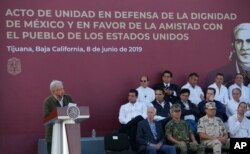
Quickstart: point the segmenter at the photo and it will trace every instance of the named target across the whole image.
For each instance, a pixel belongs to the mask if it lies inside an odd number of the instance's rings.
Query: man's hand
[[[217,139],[223,144],[225,144],[227,140],[227,138],[225,137],[218,137]]]
[[[237,115],[238,121],[241,122],[242,122],[242,121],[244,117],[245,116],[241,116]]]
[[[157,145],[156,143],[156,149],[160,150],[159,149],[161,148],[162,144],[160,141]]]
[[[158,151],[161,147],[162,145],[161,141],[160,143],[154,144],[150,143],[150,146],[155,147]]]

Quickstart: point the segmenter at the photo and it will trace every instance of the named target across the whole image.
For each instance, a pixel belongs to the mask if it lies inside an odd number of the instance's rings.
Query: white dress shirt
[[[241,122],[239,122],[237,116],[239,115],[235,114],[231,116],[230,116],[228,120],[228,124],[229,128],[230,137],[235,138],[250,138],[250,120],[245,117],[243,119]]]
[[[146,104],[147,106],[151,106],[151,102],[154,101],[155,97],[155,93],[153,89],[148,87],[145,88],[141,86],[136,89],[138,92],[137,102],[147,103]]]
[[[214,99],[221,102],[222,104],[226,105],[229,101],[228,89],[223,85],[222,84],[220,88],[215,84],[217,83],[214,83],[208,86],[209,87],[214,88],[216,91]]]
[[[231,85],[228,89],[229,93],[229,98],[232,99],[232,91],[234,88],[238,88],[241,89],[241,95],[240,99],[243,101],[244,101],[249,104],[250,102],[250,89],[242,84],[241,87],[236,84]]]
[[[133,104],[129,102],[125,104],[120,107],[119,116],[119,122],[122,124],[126,124],[131,120],[137,116],[140,115],[144,118],[148,117],[147,116],[147,110],[146,105],[142,104],[144,103],[137,102]]]
[[[197,105],[202,101],[201,96],[201,95],[204,96],[204,94],[200,86],[196,85],[194,88],[189,84],[191,83],[187,83],[180,89],[189,89],[190,91],[190,93],[189,100],[193,103]]]
[[[226,107],[226,113],[228,117],[233,116],[231,115],[237,114],[237,112],[238,106],[241,101],[240,102],[236,102],[234,99],[230,99]],[[249,110],[245,113],[245,117],[246,115],[247,117],[250,116],[250,111]]]

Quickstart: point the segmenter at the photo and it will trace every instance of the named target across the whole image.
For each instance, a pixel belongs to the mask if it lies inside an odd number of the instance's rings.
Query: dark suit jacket
[[[169,87],[165,87],[164,83],[160,83],[158,84],[153,88],[155,89],[159,88],[172,90],[173,92],[174,90],[177,96],[174,96],[172,92],[172,95],[165,95],[165,100],[168,101],[173,102],[171,103],[176,103],[177,99],[178,101],[179,95],[179,89],[177,85],[175,84],[170,83],[170,86]]]
[[[189,99],[188,102],[190,110],[186,110],[185,107],[185,106],[180,100],[179,103],[181,106],[181,112],[182,112],[181,114],[181,118],[184,119],[184,116],[188,115],[192,115],[192,113],[195,117],[195,120],[198,121],[199,116],[200,118],[200,113],[198,107],[195,106],[197,105],[193,104]]]
[[[222,121],[225,122],[226,122],[228,118],[226,114],[226,111],[224,106],[221,102],[214,100],[214,101],[216,105],[217,110],[216,108],[216,115],[214,116],[221,118]],[[205,108],[205,104],[208,102],[205,100],[201,102],[198,104],[198,106],[200,113],[200,118],[206,115]]]
[[[155,123],[157,135],[157,140],[154,139],[153,134],[151,131],[149,124],[147,119],[144,120],[139,122],[138,125],[137,129],[137,133],[136,137],[139,148],[139,151],[146,149],[147,145],[149,142],[155,144],[160,142],[164,143],[164,133],[162,129],[161,123],[157,121],[154,121]]]
[[[49,95],[49,97],[45,99],[44,106],[44,115],[45,117],[49,115],[53,110],[53,109],[57,107],[61,107],[59,103],[55,97],[51,95],[50,97]],[[52,140],[52,125],[50,125],[46,127],[45,137],[47,142],[51,142]],[[63,106],[67,106],[69,103],[73,103],[73,102],[72,98],[68,95],[64,95],[63,98]]]

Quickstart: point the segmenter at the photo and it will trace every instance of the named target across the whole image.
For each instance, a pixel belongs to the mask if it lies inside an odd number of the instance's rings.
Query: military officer
[[[197,142],[192,131],[186,121],[180,119],[181,115],[181,108],[180,104],[177,103],[172,105],[170,110],[172,118],[172,120],[167,123],[165,127],[167,139],[171,142],[176,146],[176,148],[180,150],[180,154],[187,154],[188,149],[189,150],[193,152],[197,152],[197,154],[204,154],[204,147]]]
[[[220,118],[216,117],[215,118],[216,111],[216,107],[215,102],[207,102],[205,105],[205,109],[206,115],[199,119],[198,126],[198,131],[201,141],[201,142],[205,147],[213,149],[213,153],[216,154],[221,154],[221,149],[222,147],[228,149],[230,148],[230,144],[228,136],[228,133],[225,127],[223,122]]]

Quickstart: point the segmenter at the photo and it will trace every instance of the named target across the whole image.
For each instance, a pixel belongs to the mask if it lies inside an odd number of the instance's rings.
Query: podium
[[[49,125],[53,125],[52,143],[52,147],[51,154],[81,154],[81,146],[80,141],[81,137],[80,130],[80,122],[89,118],[90,117],[89,112],[89,107],[84,106],[78,107],[69,107],[65,106],[67,107],[58,107],[56,108],[45,118],[44,123],[45,126]]]

